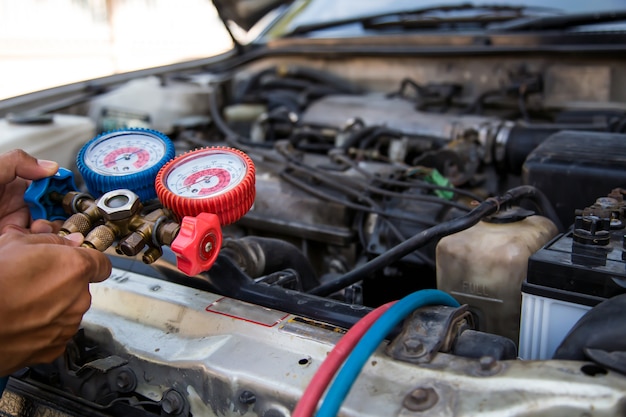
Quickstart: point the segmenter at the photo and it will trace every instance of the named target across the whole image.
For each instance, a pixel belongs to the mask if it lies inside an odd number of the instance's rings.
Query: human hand
[[[58,164],[52,161],[38,160],[22,150],[15,150],[0,155],[0,235],[11,228],[23,230],[29,228],[34,233],[43,233],[57,231],[59,226],[46,220],[37,220],[31,224],[29,210],[23,198],[25,192],[31,180],[35,180],[54,175],[58,170]]]
[[[27,234],[10,228],[0,238],[0,319],[0,376],[7,375],[28,365],[51,362],[62,354],[69,339],[77,332],[83,315],[90,306],[89,282],[101,282],[111,274],[110,260],[102,253],[93,249],[78,247],[82,241],[81,234],[74,234],[64,238],[53,234]]]

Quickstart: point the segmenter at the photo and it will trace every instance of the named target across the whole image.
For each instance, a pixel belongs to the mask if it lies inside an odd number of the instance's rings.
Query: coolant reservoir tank
[[[521,302],[521,285],[526,276],[529,257],[557,234],[557,228],[551,220],[515,206],[481,222],[468,229],[441,239],[436,249],[437,288],[451,294],[462,304],[468,304],[475,317],[479,330],[507,337],[518,342]]]

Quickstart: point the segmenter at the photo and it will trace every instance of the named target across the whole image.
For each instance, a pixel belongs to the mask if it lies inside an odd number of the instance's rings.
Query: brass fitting
[[[67,219],[58,233],[59,235],[64,236],[73,233],[80,233],[86,235],[92,227],[92,222],[89,216],[83,213],[76,213]]]
[[[67,213],[74,213],[64,224],[59,234],[66,235],[70,233],[79,232],[85,236],[82,246],[104,251],[112,245],[115,241],[120,240],[116,248],[117,253],[129,256],[135,256],[147,247],[142,258],[145,263],[152,263],[162,255],[161,246],[171,244],[178,234],[180,226],[175,220],[173,213],[166,209],[160,208],[144,215],[143,206],[137,195],[130,190],[122,189],[108,192],[95,201],[90,195],[74,192],[70,192],[63,197],[63,206]]]
[[[98,209],[94,200],[90,195],[73,191],[68,193],[63,197],[62,204],[66,213],[74,213],[64,223],[58,234],[62,236],[77,232],[86,235],[94,226],[103,222],[102,216]]]
[[[126,189],[111,191],[105,194],[98,199],[96,205],[102,216],[107,222],[121,222],[131,219],[143,209],[143,206],[137,195],[131,191]]]
[[[144,253],[142,257],[142,261],[147,264],[150,264],[154,262],[159,258],[161,257],[163,253],[160,247],[149,247]]]
[[[133,232],[120,241],[118,246],[116,249],[118,253],[123,254],[127,256],[134,256],[138,254],[145,246],[147,241],[144,235],[138,232]]]
[[[84,241],[81,246],[85,247],[89,247],[100,251],[104,251],[114,243],[116,236],[114,230],[110,226],[106,225],[99,225],[88,233]]]

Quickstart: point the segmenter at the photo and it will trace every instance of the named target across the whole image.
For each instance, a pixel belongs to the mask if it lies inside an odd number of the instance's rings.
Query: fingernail
[[[46,160],[42,159],[38,159],[37,161],[38,165],[44,168],[51,170],[57,170],[58,168],[58,163],[54,161]]]
[[[70,233],[72,234],[64,235],[65,239],[81,244],[83,242],[84,238],[82,234],[80,233]]]

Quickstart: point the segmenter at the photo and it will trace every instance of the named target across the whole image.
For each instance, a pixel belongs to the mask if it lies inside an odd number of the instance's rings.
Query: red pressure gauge
[[[170,247],[178,255],[178,268],[189,275],[193,275],[210,268],[216,258],[220,248],[222,239],[220,225],[226,225],[234,222],[247,213],[255,200],[255,169],[252,160],[244,153],[236,149],[225,147],[213,147],[195,150],[176,157],[161,168],[156,177],[155,186],[157,195],[163,205],[173,211],[181,220],[180,232]]]

